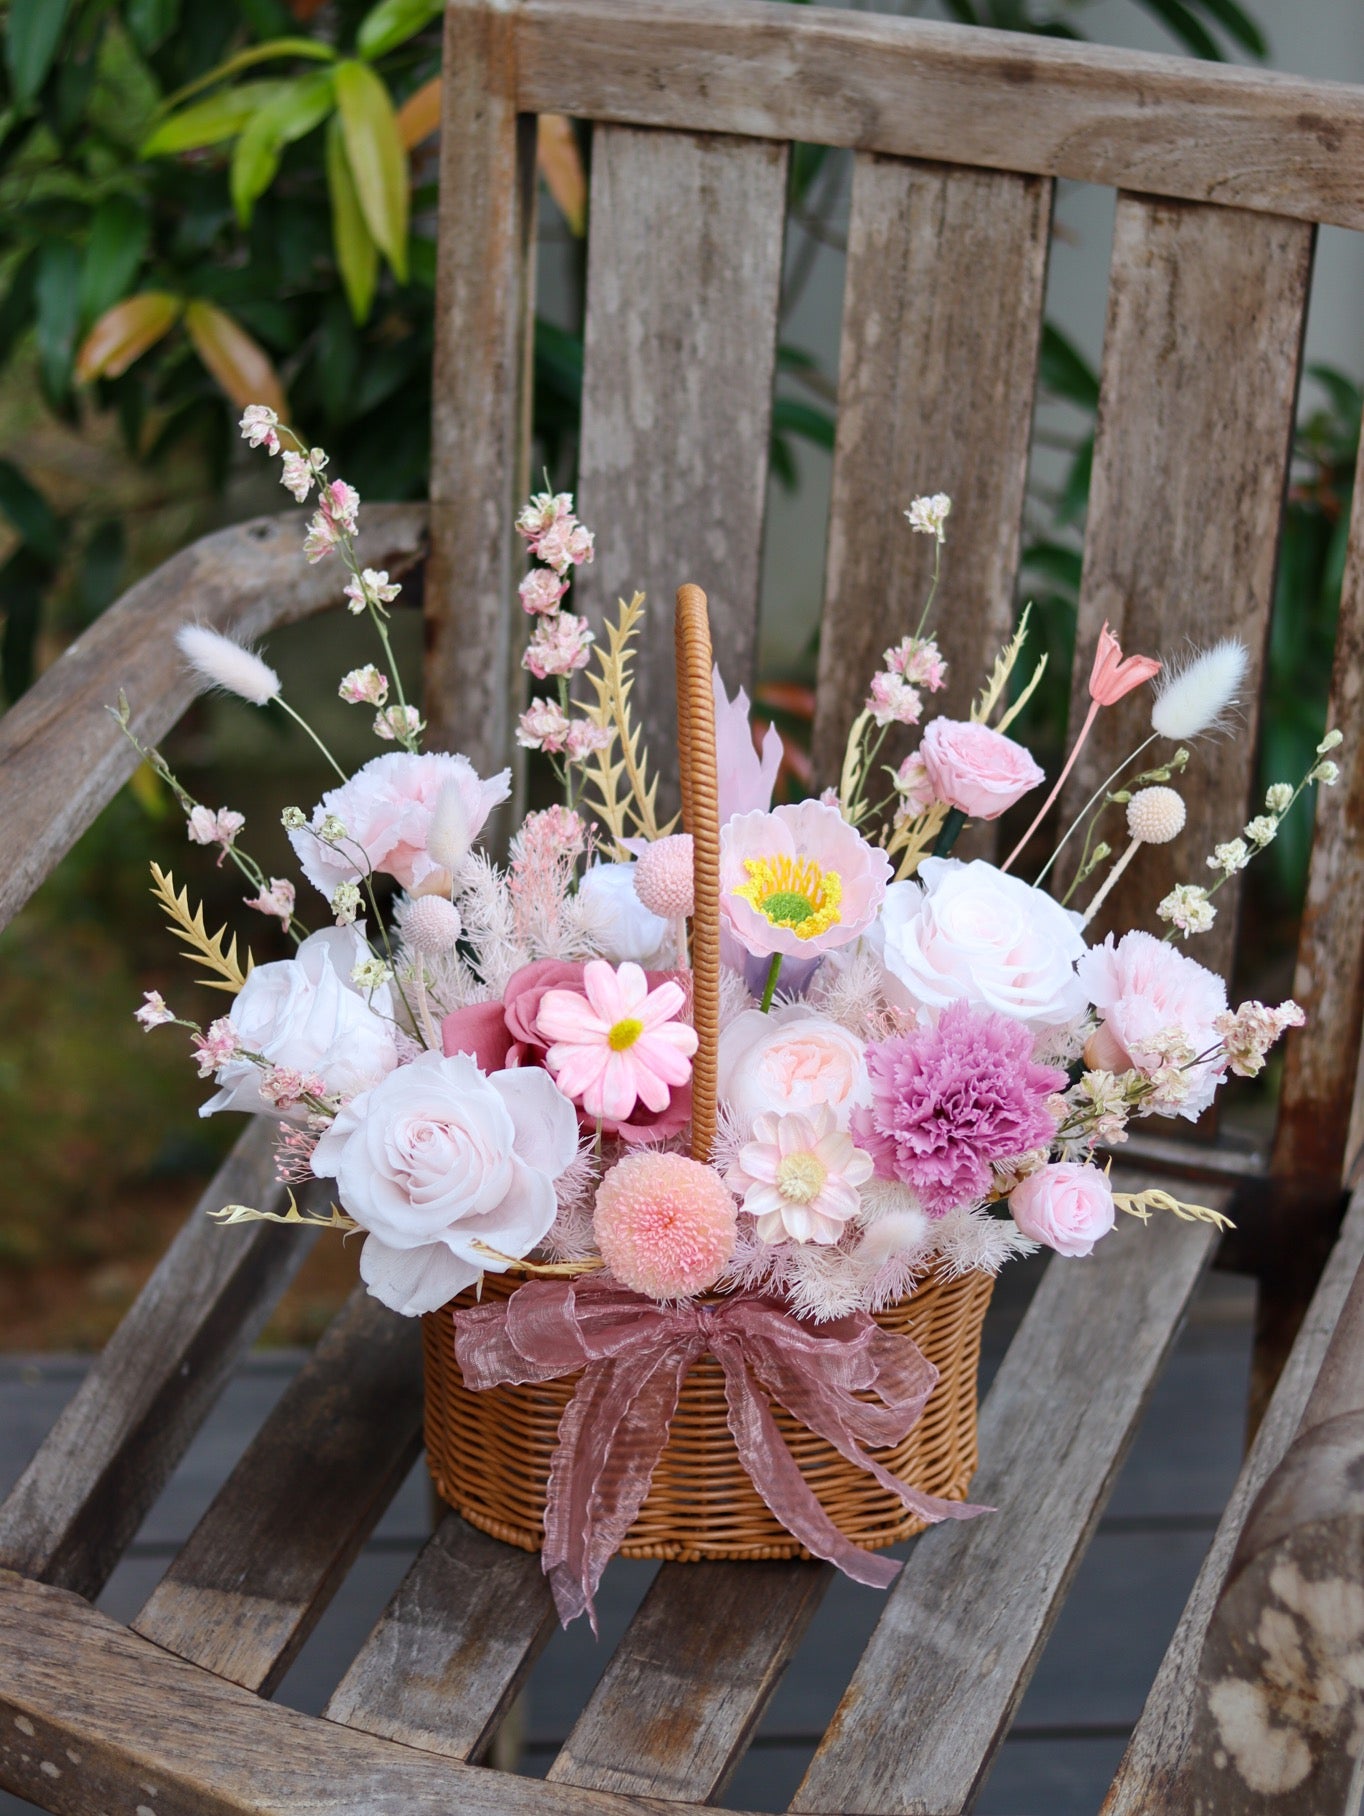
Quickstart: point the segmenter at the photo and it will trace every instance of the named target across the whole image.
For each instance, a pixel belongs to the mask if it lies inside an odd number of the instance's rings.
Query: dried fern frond
[[[187,890],[176,891],[172,873],[163,870],[154,861],[150,866],[153,879],[153,893],[165,912],[175,933],[185,944],[185,956],[202,963],[218,975],[197,980],[208,987],[234,994],[240,991],[255,962],[247,950],[245,971],[238,960],[236,936],[225,947],[226,925],[210,938],[204,922],[202,906],[191,912]]]
[[[1031,603],[1024,606],[1016,632],[1000,653],[985,687],[970,714],[972,722],[986,723],[1001,697],[1020,654],[1027,634],[1031,610]],[[1036,676],[1032,685],[1036,685]]]
[[[888,855],[893,859],[898,859],[895,880],[902,881],[914,875],[924,857],[930,854],[938,838],[949,811],[945,802],[935,802],[913,821],[895,831],[886,847]]]
[[[647,757],[630,713],[629,699],[633,683],[631,646],[644,615],[644,594],[635,593],[629,603],[619,599],[619,619],[604,626],[604,642],[599,641],[593,649],[597,668],[586,675],[597,696],[585,715],[596,725],[614,733],[613,742],[603,751],[594,753],[585,768],[585,784],[595,797],[587,802],[612,839],[618,860],[630,856],[622,841],[632,835],[654,840],[672,831],[677,818],[660,827],[656,805],[658,779],[649,777]]]
[[[1154,1211],[1164,1211],[1184,1221],[1209,1223],[1220,1230],[1230,1230],[1235,1227],[1231,1220],[1222,1213],[1212,1208],[1180,1201],[1167,1192],[1153,1187],[1136,1194],[1114,1192],[1113,1197],[1115,1207],[1146,1222]]]
[[[264,1221],[288,1225],[336,1230],[347,1234],[357,1230],[361,1227],[334,1204],[330,1205],[327,1216],[300,1210],[292,1190],[288,1193],[289,1209],[286,1213],[265,1212],[242,1204],[230,1204],[207,1214],[215,1221],[224,1226],[257,1221]]]
[[[1038,686],[1047,667],[1048,655],[1043,653],[1030,679],[1016,699],[999,720],[996,729],[1001,733],[1005,732],[1026,705]]]

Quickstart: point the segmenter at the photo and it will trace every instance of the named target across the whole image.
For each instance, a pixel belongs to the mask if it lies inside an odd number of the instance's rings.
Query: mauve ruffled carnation
[[[867,1060],[873,1094],[872,1108],[853,1112],[853,1138],[874,1156],[879,1176],[898,1179],[916,1192],[929,1215],[936,1217],[983,1197],[991,1185],[991,1166],[1052,1142],[1056,1125],[1045,1100],[1065,1087],[1065,1072],[1032,1062],[1033,1037],[1025,1027],[1010,1018],[958,1001],[943,1009],[935,1025],[891,1038],[867,1048]]]

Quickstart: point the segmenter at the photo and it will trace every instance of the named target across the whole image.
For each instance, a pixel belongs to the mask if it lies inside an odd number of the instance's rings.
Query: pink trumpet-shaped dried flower
[[[1123,658],[1120,644],[1105,621],[1101,631],[1088,685],[1091,700],[1100,705],[1112,705],[1161,671],[1162,663],[1157,659],[1140,655]]]

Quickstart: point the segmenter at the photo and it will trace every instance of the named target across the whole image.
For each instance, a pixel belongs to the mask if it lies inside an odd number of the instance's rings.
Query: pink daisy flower
[[[838,1127],[831,1107],[819,1104],[803,1113],[763,1113],[754,1120],[754,1139],[740,1150],[737,1161],[725,1174],[726,1185],[743,1195],[742,1209],[756,1218],[756,1233],[762,1242],[837,1243],[845,1225],[860,1209],[858,1187],[873,1177],[874,1160]]]
[[[560,1089],[590,1117],[618,1121],[629,1116],[638,1101],[654,1113],[667,1109],[673,1089],[688,1082],[698,1040],[694,1029],[676,1020],[685,1003],[685,992],[670,980],[651,990],[643,969],[629,961],[615,967],[600,959],[585,964],[582,991],[548,990],[538,1008],[536,1030],[549,1044],[545,1062]]]

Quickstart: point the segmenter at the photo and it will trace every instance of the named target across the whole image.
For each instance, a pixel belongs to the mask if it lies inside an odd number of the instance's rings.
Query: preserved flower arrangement
[[[1046,780],[1009,728],[1042,674],[1010,688],[1026,642],[1026,614],[964,721],[926,715],[947,681],[927,602],[915,630],[887,652],[850,732],[838,789],[774,808],[781,742],[772,729],[756,748],[743,692],[731,699],[710,660],[702,594],[679,595],[679,715],[684,827],[659,819],[655,772],[630,709],[632,651],[644,608],[637,594],[598,638],[564,601],[594,542],[566,494],[537,494],[515,522],[532,563],[518,591],[531,625],[523,662],[543,690],[521,714],[518,741],[554,766],[562,802],[523,816],[501,864],[479,842],[511,791],[511,771],[482,778],[463,755],[422,750],[422,718],[403,693],[386,626],[397,586],[355,559],[358,495],[260,405],[248,408],[242,433],[282,461],[282,482],[301,503],[318,493],[302,552],[345,566],[344,600],[376,630],[382,660],[344,675],[341,698],[374,711],[374,735],[392,747],[348,776],[290,703],[264,657],[204,625],[180,632],[183,655],[204,680],[304,722],[338,777],[315,807],[282,816],[310,897],[250,857],[242,814],[194,801],[155,751],[142,751],[185,809],[188,837],[243,873],[248,908],[280,921],[294,954],[256,966],[157,868],[154,889],[178,936],[232,1006],[203,1028],[148,993],[138,1021],[185,1027],[210,1096],[201,1113],[242,1110],[275,1120],[280,1180],[327,1182],[330,1210],[222,1208],[225,1223],[263,1216],[362,1235],[359,1270],[371,1293],[396,1312],[426,1319],[429,1449],[440,1492],[485,1529],[541,1548],[562,1619],[588,1612],[605,1562],[621,1547],[675,1557],[815,1554],[882,1586],[898,1567],[873,1551],[932,1520],[980,1513],[962,1500],[974,1461],[974,1367],[990,1279],[1009,1258],[1043,1247],[1085,1258],[1124,1215],[1220,1219],[1159,1191],[1116,1192],[1105,1161],[1136,1117],[1201,1115],[1228,1074],[1254,1075],[1299,1008],[1228,1004],[1225,982],[1183,948],[1214,921],[1217,890],[1266,846],[1308,783],[1335,780],[1332,731],[1300,784],[1272,787],[1263,811],[1155,908],[1165,936],[1137,929],[1090,944],[1084,931],[1142,846],[1174,840],[1186,820],[1178,786],[1195,740],[1225,722],[1245,674],[1246,652],[1226,642],[1171,670],[1100,635],[1081,735],[1026,834],[1002,865],[950,855],[967,822],[996,820]],[[1090,802],[1030,883],[1017,870],[1100,710],[1154,681],[1150,736]],[[940,495],[913,500],[906,530],[933,538],[935,593],[951,501]],[[957,1430],[951,1469],[929,1467],[946,1394]],[[1129,837],[1119,856],[1095,836],[1097,814],[1118,805]],[[516,1470],[530,1470],[531,1515],[496,1501]],[[1077,834],[1081,852],[1063,896],[1043,889]],[[893,766],[884,746],[923,722],[916,750]]]

